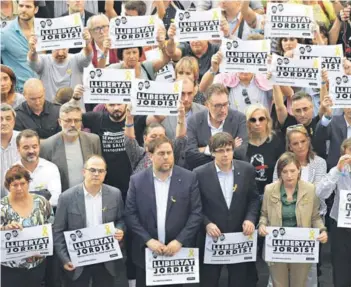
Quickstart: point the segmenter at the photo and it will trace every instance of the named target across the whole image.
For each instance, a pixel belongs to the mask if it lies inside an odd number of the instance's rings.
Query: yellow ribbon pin
[[[80,21],[81,19],[79,14],[75,14],[74,17],[74,25],[79,25],[80,23]]]
[[[194,257],[195,256],[194,253],[194,249],[189,249],[188,257]]]
[[[72,70],[71,69],[67,69],[66,73],[69,75],[73,74],[72,73]]]
[[[174,83],[173,90],[174,93],[178,93],[179,91],[179,87],[178,83]]]
[[[341,51],[339,46],[336,46],[335,51],[335,55],[337,56],[341,56]]]
[[[219,18],[218,14],[216,10],[214,10],[213,13],[212,19],[214,20],[218,20]]]
[[[171,201],[174,203],[176,203],[176,199],[172,196],[171,197]]]
[[[234,193],[237,189],[237,185],[236,183],[233,187],[233,191]]]
[[[107,235],[111,235],[112,233],[109,225],[105,225],[104,228],[105,226],[105,234]]]
[[[316,58],[314,58],[313,61],[313,68],[316,68],[314,69],[318,68],[319,60]]]
[[[127,80],[129,80],[130,82],[131,78],[131,72],[130,71],[126,71],[125,74],[126,81]]]
[[[150,25],[154,25],[154,18],[152,17],[149,18],[149,23]]]
[[[309,14],[309,10],[307,5],[305,8],[305,16],[308,16]]]
[[[42,229],[42,235],[43,237],[47,237],[48,235],[48,231],[47,226],[43,226]]]
[[[253,234],[252,234],[248,236],[249,241],[250,240],[253,240]]]
[[[314,240],[315,238],[315,231],[314,230],[310,230],[309,234],[309,238],[310,240]]]

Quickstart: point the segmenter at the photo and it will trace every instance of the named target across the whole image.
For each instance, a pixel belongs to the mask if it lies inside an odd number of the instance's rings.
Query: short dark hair
[[[123,51],[125,50],[137,48],[139,52],[139,58],[142,57],[143,52],[142,47],[130,47],[126,48],[121,48],[117,49],[117,56],[119,60],[123,61]]]
[[[23,178],[29,183],[31,180],[30,174],[28,170],[23,167],[22,165],[16,164],[8,169],[5,176],[5,180],[4,184],[7,190],[13,181],[14,182],[15,180],[19,180]]]
[[[20,141],[23,138],[29,138],[36,137],[39,143],[40,143],[40,139],[38,133],[35,131],[30,129],[26,129],[26,130],[21,131],[18,135],[16,139],[16,143],[17,147],[19,147]]]
[[[227,146],[232,146],[234,149],[234,140],[231,134],[230,134],[226,132],[219,132],[210,138],[209,144],[209,148],[211,153],[216,151],[216,149]]]
[[[148,125],[145,127],[143,135],[146,136],[147,136],[151,129],[159,127],[163,127],[161,128],[165,129],[164,126],[159,123],[155,122],[153,123],[152,123]]]
[[[291,163],[294,163],[299,170],[301,167],[301,165],[295,154],[291,152],[284,152],[280,157],[277,162],[277,170],[278,178],[281,179],[281,175],[284,168]]]
[[[222,84],[218,83],[214,84],[213,84],[206,90],[205,95],[206,102],[207,101],[211,98],[213,94],[217,94],[224,93],[228,96],[229,96],[229,92],[227,88]]]
[[[313,102],[313,98],[312,100],[311,94],[310,96],[309,94],[302,91],[300,91],[296,93],[292,96],[292,102],[297,101],[302,99],[306,99],[310,101],[311,102]]]
[[[140,16],[144,16],[146,13],[147,8],[145,2],[143,1],[134,0],[130,0],[126,2],[124,6],[125,10],[133,10],[137,11],[139,17]]]
[[[159,137],[149,142],[147,146],[148,152],[151,152],[149,153],[153,154],[159,146],[165,143],[169,143],[171,146],[173,151],[173,145],[172,141],[165,136],[161,136],[163,137]]]

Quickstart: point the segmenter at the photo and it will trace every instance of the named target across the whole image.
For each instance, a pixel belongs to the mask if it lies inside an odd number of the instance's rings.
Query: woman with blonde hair
[[[280,140],[272,130],[272,120],[267,109],[262,104],[256,104],[248,107],[246,114],[247,126],[249,140],[247,152],[247,160],[255,167],[256,173],[256,182],[261,198],[263,197],[264,189],[266,185],[272,182],[273,172],[275,164],[279,157],[284,151]]]

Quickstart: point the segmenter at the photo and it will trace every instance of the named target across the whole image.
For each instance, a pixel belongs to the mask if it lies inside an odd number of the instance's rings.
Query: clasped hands
[[[159,255],[172,256],[174,255],[181,249],[182,245],[179,241],[175,240],[173,240],[166,245],[157,240],[153,239],[150,239],[146,244],[148,248],[152,250],[154,252]]]

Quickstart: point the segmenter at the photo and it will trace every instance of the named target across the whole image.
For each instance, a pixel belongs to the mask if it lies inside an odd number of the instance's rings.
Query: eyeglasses
[[[261,117],[257,118],[251,118],[248,120],[252,123],[255,123],[259,121],[260,122],[262,122],[266,120],[266,117]]]
[[[67,124],[70,124],[74,122],[74,124],[77,124],[82,122],[82,119],[62,119],[61,117],[61,120]]]
[[[219,149],[215,150],[216,153],[221,154],[229,153],[233,152],[233,149],[231,148],[222,148],[224,149]]]
[[[248,93],[246,89],[243,89],[242,92],[242,97],[243,95],[245,99],[243,100],[245,100],[245,104],[250,105],[251,105],[251,101],[249,97]]]
[[[211,104],[215,109],[220,110],[223,108],[227,108],[229,106],[229,102],[225,102],[227,103],[219,104],[212,104],[211,102]]]
[[[104,26],[100,26],[90,29],[92,30],[96,33],[98,33],[102,31],[104,31],[110,26],[108,25],[102,25]]]
[[[88,168],[90,169],[84,169],[92,173],[92,174],[99,173],[97,174],[102,174],[106,172],[106,170],[104,169]]]

